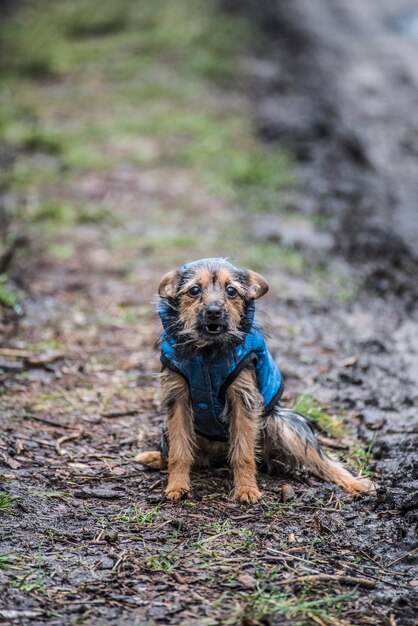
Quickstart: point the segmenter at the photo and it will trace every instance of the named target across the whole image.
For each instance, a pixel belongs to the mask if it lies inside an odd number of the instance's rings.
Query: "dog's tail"
[[[320,447],[309,425],[304,417],[296,412],[279,406],[266,420],[262,433],[262,457],[266,462],[269,470],[276,468],[296,467],[301,469],[305,468],[323,480],[335,483],[349,493],[374,491],[373,483],[366,478],[356,478],[339,463],[326,456]]]

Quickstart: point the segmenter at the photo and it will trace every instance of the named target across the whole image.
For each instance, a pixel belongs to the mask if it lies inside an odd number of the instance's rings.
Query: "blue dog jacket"
[[[163,327],[161,342],[161,361],[163,365],[183,376],[189,388],[196,432],[200,435],[211,440],[228,441],[228,425],[223,418],[225,410],[227,389],[237,377],[244,367],[251,363],[255,366],[256,381],[264,402],[263,416],[270,415],[280,398],[283,390],[283,383],[281,374],[266,346],[263,334],[254,319],[242,342],[226,354],[221,354],[209,360],[197,354],[187,360],[180,358],[175,339],[170,336],[170,306],[166,299],[161,299],[159,312]],[[250,302],[250,316],[254,316],[254,303]]]

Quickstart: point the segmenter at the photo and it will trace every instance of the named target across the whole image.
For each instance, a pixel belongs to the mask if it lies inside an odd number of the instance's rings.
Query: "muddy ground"
[[[6,107],[26,99],[18,121],[12,117],[3,137],[4,150],[17,161],[2,200],[8,210],[25,205],[24,217],[10,221],[10,231],[32,241],[8,267],[8,288],[19,296],[3,317],[1,349],[0,620],[7,624],[188,625],[413,625],[417,615],[417,491],[418,331],[413,289],[413,228],[396,232],[396,255],[381,255],[381,242],[398,222],[393,203],[370,202],[372,225],[363,227],[367,236],[377,232],[377,253],[366,257],[347,217],[353,207],[397,182],[397,165],[412,184],[415,160],[410,156],[411,170],[386,157],[386,175],[368,149],[376,135],[387,145],[376,125],[394,87],[382,79],[382,96],[368,116],[370,139],[358,145],[359,96],[342,104],[338,90],[327,93],[326,104],[333,112],[324,131],[322,102],[314,109],[321,118],[317,133],[312,135],[309,81],[287,78],[294,38],[274,37],[293,14],[291,3],[257,2],[261,22],[268,13],[269,32],[217,57],[201,15],[208,9],[203,2],[196,14],[180,0],[175,0],[167,10],[149,2],[150,14],[130,17],[154,25],[160,48],[131,32],[124,12],[99,23],[77,14],[69,49],[54,49],[54,66],[43,76],[5,79],[1,104]],[[259,478],[265,498],[255,506],[240,505],[231,499],[232,482],[229,470],[194,473],[191,496],[179,505],[163,501],[166,474],[147,471],[133,461],[137,451],[155,447],[160,431],[158,357],[152,347],[159,328],[153,305],[160,275],[186,260],[219,253],[265,273],[272,288],[259,307],[272,350],[286,378],[285,404],[304,406],[331,454],[347,459],[355,471],[372,474],[379,488],[376,497],[350,498],[338,488],[305,475]],[[291,166],[283,154],[267,157],[244,122],[253,114],[264,135],[288,145],[296,154],[292,175],[276,186],[277,175]],[[304,69],[332,53],[316,43],[315,54],[297,45],[296,62],[300,77],[317,75],[323,95],[323,66]],[[238,159],[228,179],[228,163],[213,156],[230,148],[229,163],[243,153],[255,155],[249,164]],[[327,33],[341,27],[348,38],[354,34],[339,10]],[[393,105],[384,116],[384,127],[397,128],[399,110]],[[404,131],[412,138],[412,106],[405,106]],[[208,29],[220,33],[231,17],[223,14]],[[232,56],[237,69],[225,75],[225,54]],[[318,13],[296,24],[314,30]],[[339,119],[354,120],[341,141]],[[186,22],[193,25],[171,40],[170,33]],[[349,190],[337,194],[348,172]],[[237,38],[247,42],[248,23]],[[379,288],[372,288],[375,275],[382,276]],[[257,212],[245,202],[258,201]],[[198,70],[189,59],[201,59]],[[341,232],[350,246],[341,246]]]
[[[231,9],[248,14],[260,24],[267,36],[269,43],[251,68],[253,80],[251,87],[255,123],[262,137],[268,140],[279,140],[289,146],[297,157],[303,189],[293,199],[298,211],[326,216],[335,240],[335,249],[345,254],[353,264],[362,261],[368,287],[384,294],[389,288],[415,306],[417,296],[417,261],[418,227],[416,200],[418,192],[417,147],[418,128],[415,113],[418,102],[417,40],[417,8],[410,0],[373,2],[358,0],[348,4],[342,0],[312,2],[308,0],[280,1],[224,0],[223,4]]]

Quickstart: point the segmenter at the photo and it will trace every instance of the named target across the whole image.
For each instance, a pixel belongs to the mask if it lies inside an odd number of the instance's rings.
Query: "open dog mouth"
[[[221,324],[217,323],[209,323],[204,326],[204,331],[208,334],[212,335],[216,335],[220,334],[226,330],[225,326]]]

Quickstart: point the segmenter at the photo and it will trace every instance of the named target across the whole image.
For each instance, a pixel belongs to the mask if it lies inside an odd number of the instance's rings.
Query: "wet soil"
[[[159,405],[158,357],[152,347],[159,327],[152,305],[160,276],[173,265],[210,249],[217,255],[217,233],[244,223],[248,249],[262,241],[279,242],[284,234],[306,255],[307,262],[321,260],[344,276],[344,284],[356,279],[361,269],[333,256],[334,234],[341,231],[340,215],[331,201],[336,172],[327,174],[315,157],[300,167],[308,189],[323,180],[324,193],[312,197],[328,199],[332,206],[326,213],[336,217],[336,230],[317,231],[307,223],[294,231],[294,221],[272,215],[254,217],[201,187],[191,171],[166,162],[147,167],[121,165],[74,176],[53,191],[61,196],[118,208],[119,224],[76,224],[54,237],[54,246],[73,246],[70,258],[53,257],[41,248],[34,257],[20,263],[27,290],[24,319],[1,349],[0,443],[1,492],[11,495],[10,512],[1,513],[0,592],[0,621],[9,624],[203,625],[312,624],[413,626],[417,613],[417,539],[418,329],[416,312],[399,300],[390,285],[383,296],[363,289],[350,298],[312,297],[310,275],[301,275],[266,259],[263,270],[273,287],[260,306],[271,349],[286,378],[285,404],[291,406],[298,395],[309,393],[333,412],[343,415],[347,440],[328,439],[331,453],[346,456],[356,441],[373,448],[371,467],[379,488],[377,496],[353,499],[334,487],[307,476],[259,477],[265,498],[255,506],[240,505],[231,499],[232,481],[228,470],[194,473],[191,496],[179,505],[163,501],[166,473],[146,471],[133,460],[138,450],[156,447],[162,422]],[[189,232],[194,242],[181,244],[173,257],[153,252],[150,240],[141,247],[127,245],[131,236],[179,236]],[[275,103],[282,104],[273,62],[252,58],[248,64],[263,74],[260,107],[265,100],[264,86],[270,84]],[[304,133],[274,134],[302,146]],[[298,577],[324,574],[336,577],[332,582],[302,580]],[[322,612],[299,607],[302,601],[325,602]],[[301,208],[311,195],[301,187],[293,193]],[[364,166],[376,183],[380,185],[378,170]],[[351,192],[340,201],[347,209],[353,205]],[[224,106],[232,94],[219,92],[216,96]],[[283,485],[291,485],[296,498],[288,500]],[[376,216],[383,233],[387,231],[376,203]],[[409,263],[413,256],[402,247],[402,259]],[[313,151],[322,137],[309,139]]]

